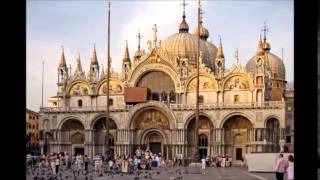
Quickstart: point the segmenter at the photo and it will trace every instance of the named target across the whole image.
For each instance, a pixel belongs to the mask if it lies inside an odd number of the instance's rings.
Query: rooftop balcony
[[[224,103],[202,104],[199,105],[200,110],[204,110],[225,109],[251,109],[272,108],[283,108],[285,105],[285,103],[281,101],[267,101],[265,102],[260,103],[254,102],[242,102],[230,104]],[[40,110],[41,113],[58,112],[87,112],[106,111],[106,106],[85,106],[81,107],[41,107]],[[196,108],[196,104],[169,104],[163,103],[165,104],[172,110],[195,110]],[[110,112],[113,112],[129,110],[135,105],[121,105],[119,106],[110,106]]]

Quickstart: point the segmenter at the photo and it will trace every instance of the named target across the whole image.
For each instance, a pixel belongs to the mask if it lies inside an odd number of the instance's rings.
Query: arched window
[[[175,103],[176,101],[176,95],[172,90],[169,95],[170,97],[170,103]]]
[[[199,104],[203,104],[204,102],[204,97],[201,95],[199,95]]]
[[[208,145],[208,139],[206,135],[202,134],[199,136],[198,146],[199,145],[201,147],[207,147]]]
[[[82,100],[80,100],[82,99],[78,100],[78,107],[82,107]]]
[[[240,98],[239,99],[239,95],[235,95],[234,98],[234,103],[238,103]]]
[[[109,100],[109,106],[112,106],[113,104],[113,99],[111,97]]]
[[[32,129],[35,129],[35,125],[32,125]]]
[[[158,101],[159,99],[159,94],[157,93],[151,93],[151,99],[154,100]]]

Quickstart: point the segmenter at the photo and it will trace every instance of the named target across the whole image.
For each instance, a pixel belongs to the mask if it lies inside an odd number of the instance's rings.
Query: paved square
[[[166,169],[154,168],[151,170],[140,170],[139,179],[168,180],[180,179],[185,180],[215,180],[213,179],[222,180],[276,180],[274,173],[249,173],[246,168],[238,167],[227,167],[221,168],[207,167],[203,172],[200,168],[178,167],[174,167]],[[86,175],[85,172],[80,172],[69,170],[63,170],[58,174],[57,179],[60,180],[75,180],[73,179],[82,180],[106,180],[110,179],[123,180],[131,180],[138,179],[136,175],[131,175],[123,174],[125,175],[117,174],[112,176],[112,175],[108,173],[104,173],[102,177],[99,177],[98,174],[93,171],[93,167],[89,167],[89,174]],[[39,177],[44,177],[44,179],[50,179],[50,174],[46,169],[46,173],[42,176],[40,171],[36,170],[33,175],[31,174],[27,175],[27,180],[34,180],[36,176]]]

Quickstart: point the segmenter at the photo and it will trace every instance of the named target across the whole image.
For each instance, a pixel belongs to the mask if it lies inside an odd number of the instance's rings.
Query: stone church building
[[[92,157],[96,154],[106,152],[107,142],[113,153],[122,154],[133,154],[137,147],[150,150],[155,153],[160,153],[167,159],[172,159],[174,155],[181,154],[183,158],[191,157],[194,153],[195,142],[199,144],[199,150],[202,155],[219,155],[228,154],[237,163],[245,153],[260,152],[279,152],[285,145],[285,115],[286,111],[284,97],[286,81],[284,63],[278,56],[272,53],[270,44],[267,40],[266,34],[262,37],[257,37],[257,48],[253,51],[253,56],[244,67],[240,63],[236,52],[235,61],[232,67],[226,68],[222,40],[215,45],[208,40],[209,32],[201,22],[200,30],[196,29],[191,33],[184,12],[182,22],[178,25],[177,32],[160,42],[157,37],[157,25],[152,26],[153,34],[145,49],[140,48],[140,42],[134,55],[130,56],[127,44],[124,51],[121,74],[111,72],[109,89],[110,95],[109,141],[106,142],[106,108],[107,74],[105,69],[99,64],[95,48],[94,47],[88,73],[84,73],[81,63],[80,56],[77,60],[77,65],[74,72],[70,72],[63,49],[57,70],[58,78],[58,91],[56,96],[49,98],[47,107],[41,107],[40,114],[41,146],[45,153],[57,152],[82,153]],[[197,32],[200,32],[200,82],[200,91],[199,95],[200,109],[198,140],[193,139],[193,134],[195,130],[196,90]]]

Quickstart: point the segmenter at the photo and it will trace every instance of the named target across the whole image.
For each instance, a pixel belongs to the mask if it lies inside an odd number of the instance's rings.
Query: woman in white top
[[[294,180],[294,157],[291,155],[289,155],[288,158],[288,163],[287,172],[288,180]]]

